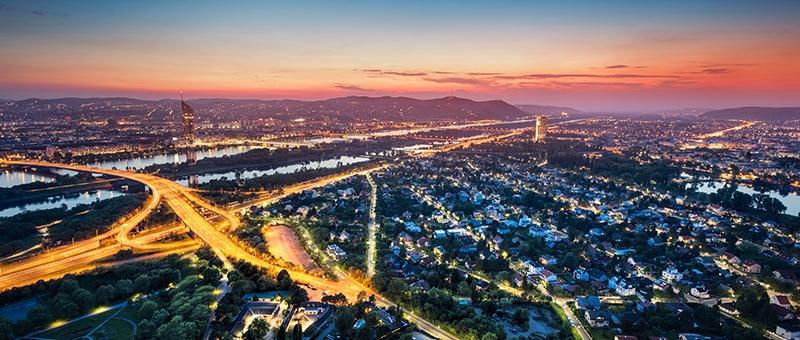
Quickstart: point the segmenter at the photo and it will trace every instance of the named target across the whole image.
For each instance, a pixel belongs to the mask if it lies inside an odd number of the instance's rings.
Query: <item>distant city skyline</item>
[[[653,111],[693,107],[712,108],[743,106],[800,106],[800,38],[800,2],[678,1],[662,5],[622,2],[574,2],[566,6],[555,2],[327,2],[279,3],[239,2],[234,5],[207,1],[187,2],[118,2],[0,1],[0,74],[0,99],[122,96],[147,99],[174,98],[183,89],[189,98],[210,97],[276,99],[321,99],[348,95],[434,97],[453,95],[480,100],[501,99],[514,104],[564,105],[587,111]]]

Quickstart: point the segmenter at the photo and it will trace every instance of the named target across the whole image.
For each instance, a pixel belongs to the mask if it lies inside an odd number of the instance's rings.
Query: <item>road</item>
[[[536,285],[537,290],[544,295],[550,297],[564,312],[571,324],[578,332],[582,339],[588,340],[592,339],[591,335],[586,330],[567,304],[570,299],[556,297],[551,294],[546,288],[540,285]],[[415,187],[409,188],[425,202],[435,208],[456,225],[459,219],[449,210],[444,207],[440,202],[423,191]],[[476,278],[488,282],[494,282],[502,290],[516,296],[522,296],[524,291],[504,283],[496,282],[490,278],[486,277],[467,269],[455,266],[450,266]],[[468,233],[473,239],[478,240],[478,236],[468,231]]]
[[[349,171],[328,176],[320,177],[312,180],[290,185],[284,188],[279,192],[267,192],[254,199],[244,203],[235,205],[229,208],[231,210],[246,213],[250,207],[257,206],[261,206],[276,202],[285,197],[307,190],[324,186],[355,176],[364,175],[387,168],[389,165],[385,163],[378,163],[364,168],[360,168]]]
[[[361,290],[375,296],[380,305],[395,307],[394,303],[382,297],[376,292],[339,270],[339,280],[335,281],[311,275],[307,273],[281,267],[271,263],[251,253],[242,245],[230,238],[217,227],[211,224],[199,210],[219,216],[223,220],[221,224],[233,230],[239,226],[239,218],[235,214],[208,203],[199,197],[191,190],[177,183],[154,175],[116,170],[100,169],[86,166],[61,164],[33,161],[26,162],[16,161],[1,161],[2,163],[57,168],[78,171],[98,173],[125,178],[139,182],[150,188],[152,195],[145,207],[115,228],[104,234],[68,247],[59,248],[13,265],[0,267],[0,290],[35,282],[39,280],[56,278],[72,272],[89,270],[97,266],[97,262],[115,254],[124,246],[136,249],[146,245],[130,237],[131,232],[162,201],[166,202],[177,216],[194,234],[211,248],[225,263],[227,267],[231,267],[228,258],[242,260],[275,272],[285,269],[296,282],[312,286],[318,289],[342,293],[353,301]],[[239,209],[244,209],[251,205],[272,202],[288,195],[331,183],[356,175],[365,175],[373,171],[385,168],[386,164],[380,164],[372,167],[326,177],[285,188],[282,193],[262,198]],[[407,312],[407,318],[418,325],[424,331],[441,339],[458,339],[414,314]],[[113,235],[117,243],[102,247],[100,241]],[[169,247],[162,250],[169,252],[175,250]],[[155,246],[154,250],[161,250],[160,246]]]
[[[369,218],[368,227],[367,250],[367,277],[371,278],[375,275],[376,247],[376,227],[377,229],[376,218],[377,192],[377,187],[370,174],[366,174],[366,178],[371,188],[370,197]]]
[[[746,121],[741,121],[741,124],[734,127],[729,128],[714,132],[698,136],[700,139],[704,139],[716,137],[721,137],[728,133],[746,128],[751,126],[755,124],[754,122]]]
[[[418,316],[409,310],[400,307],[404,313],[404,318],[416,324],[420,330],[438,339],[445,339],[455,340],[460,339],[437,326]],[[335,271],[341,282],[344,282],[355,287],[357,289],[375,297],[376,305],[384,307],[398,307],[397,304],[383,297],[371,288],[365,285],[352,277],[344,271],[337,267]]]

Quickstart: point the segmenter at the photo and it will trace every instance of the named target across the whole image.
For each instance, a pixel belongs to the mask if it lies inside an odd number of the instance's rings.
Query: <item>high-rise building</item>
[[[183,99],[183,95],[181,94],[182,117],[183,131],[183,137],[187,139],[190,143],[194,141],[194,125],[193,123],[194,119],[193,108],[187,103]]]
[[[545,140],[547,128],[546,123],[547,125],[547,118],[543,116],[539,116],[536,118],[535,133],[534,141],[539,142],[544,142]]]

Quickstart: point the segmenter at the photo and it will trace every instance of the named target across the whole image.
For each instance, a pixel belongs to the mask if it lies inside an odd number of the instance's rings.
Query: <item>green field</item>
[[[135,326],[122,319],[116,318],[112,318],[105,323],[102,327],[95,331],[91,336],[95,339],[108,339],[131,340],[134,338],[133,327]]]
[[[121,312],[119,309],[109,310],[63,326],[53,329],[41,334],[37,335],[37,338],[54,339],[73,339],[91,336],[91,338],[98,339],[133,339],[135,326],[124,319],[127,319],[136,324],[135,311],[130,307],[125,307]],[[96,328],[102,324],[101,328]]]

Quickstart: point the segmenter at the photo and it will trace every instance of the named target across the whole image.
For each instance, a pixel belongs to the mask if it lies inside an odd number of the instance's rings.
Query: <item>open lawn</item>
[[[20,301],[1,307],[0,308],[0,316],[1,316],[10,321],[14,322],[25,319],[28,311],[39,304],[37,297],[24,300]]]
[[[126,307],[122,310],[118,309],[109,310],[62,326],[37,335],[36,337],[42,339],[71,339],[82,338],[105,339],[133,339],[136,328],[136,311],[131,307]]]
[[[59,339],[74,339],[85,335],[105,320],[118,311],[119,310],[110,310],[105,312],[71,323],[65,325],[37,335],[38,338]]]
[[[106,322],[103,326],[96,330],[91,336],[96,339],[132,340],[134,337],[134,327],[136,327],[132,320],[122,319],[115,317]]]

